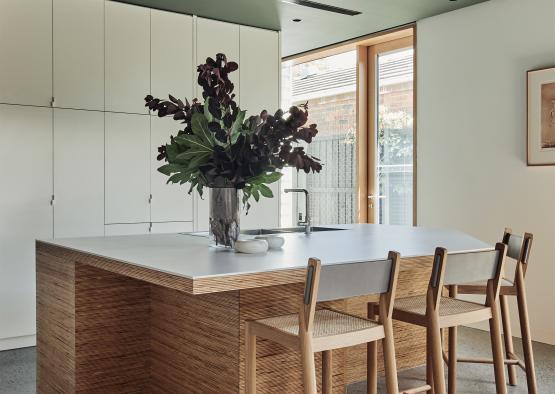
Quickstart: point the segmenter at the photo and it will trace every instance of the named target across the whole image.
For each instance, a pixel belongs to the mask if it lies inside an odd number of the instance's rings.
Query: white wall
[[[492,243],[500,239],[504,226],[512,227],[515,232],[532,232],[535,238],[527,279],[531,326],[534,340],[555,344],[555,315],[552,310],[555,296],[555,167],[526,167],[526,70],[555,65],[555,0],[492,0],[481,4],[420,21],[417,26],[418,64],[418,225],[454,227]],[[513,303],[513,324],[518,321]],[[513,333],[520,334],[515,323]]]

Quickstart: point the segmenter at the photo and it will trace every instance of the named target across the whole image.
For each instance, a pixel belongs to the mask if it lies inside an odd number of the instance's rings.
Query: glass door
[[[281,182],[282,191],[288,188],[304,188],[310,193],[310,215],[313,226],[352,223],[357,221],[357,182],[356,95],[357,55],[355,49],[345,52],[304,62],[287,61],[282,64],[282,108],[286,109],[293,105],[308,104],[308,124],[316,123],[319,133],[312,143],[305,146],[307,153],[320,159],[324,167],[320,174],[305,174],[289,168],[285,169]],[[281,227],[293,226],[306,217],[304,193],[291,194],[282,192],[280,197],[281,213]]]
[[[368,204],[368,222],[383,224],[413,225],[413,139],[414,129],[413,120],[414,74],[413,70],[414,54],[412,46],[407,46],[403,39],[397,43],[393,42],[369,48],[369,67],[373,68],[370,77],[374,80],[368,94],[372,95],[368,103],[372,106],[368,141],[369,145]]]

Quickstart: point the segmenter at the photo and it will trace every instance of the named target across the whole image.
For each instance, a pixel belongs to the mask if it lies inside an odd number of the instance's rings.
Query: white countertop
[[[279,234],[286,239],[282,250],[272,250],[260,255],[247,255],[209,247],[207,238],[185,234],[159,234],[55,239],[41,240],[47,243],[112,259],[158,271],[194,279],[210,277],[254,273],[305,267],[309,257],[317,257],[325,264],[338,264],[386,259],[389,250],[395,250],[401,253],[401,257],[416,257],[433,255],[436,246],[445,247],[451,253],[458,253],[485,250],[491,250],[492,246],[456,230],[415,227],[362,224],[329,226],[344,228],[348,230],[315,232],[308,236],[303,233]]]

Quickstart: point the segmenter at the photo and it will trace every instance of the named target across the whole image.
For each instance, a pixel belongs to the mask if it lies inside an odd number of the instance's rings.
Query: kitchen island
[[[208,239],[190,234],[162,234],[46,240],[37,241],[37,392],[170,393],[235,393],[244,392],[244,320],[298,312],[308,257],[318,257],[324,265],[383,260],[390,249],[399,251],[402,258],[397,297],[426,293],[435,246],[442,246],[455,253],[492,249],[492,246],[457,231],[411,227],[358,224],[335,226],[341,230],[316,232],[309,235],[297,233],[280,234],[286,239],[283,249],[260,255],[246,255],[208,247]],[[274,343],[258,341],[258,385],[260,392],[302,393],[299,356]],[[425,334],[422,328],[395,322],[394,329],[398,369],[419,365],[425,363]],[[365,379],[366,363],[365,345],[334,351],[334,392],[344,392],[344,385]],[[368,302],[378,298],[366,295],[325,303],[321,305],[365,317]],[[316,366],[321,365],[317,355]]]

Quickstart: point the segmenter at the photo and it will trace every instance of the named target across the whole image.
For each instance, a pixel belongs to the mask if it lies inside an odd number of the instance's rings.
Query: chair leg
[[[527,304],[524,280],[522,275],[522,271],[517,271],[517,298],[519,318],[521,331],[523,348],[525,360],[525,365],[528,390],[529,394],[536,394],[537,388],[532,343],[529,321]]]
[[[245,328],[246,362],[246,390],[247,394],[256,394],[256,336],[252,334],[250,325],[247,321]]]
[[[367,394],[377,394],[377,341],[367,343]],[[376,316],[374,308],[378,304],[370,303],[368,305],[368,313],[367,315],[369,319],[374,320]]]
[[[434,391],[439,394],[446,392],[445,387],[445,381],[442,354],[442,349],[441,332],[439,324],[439,316],[433,312],[430,317],[428,324],[430,324],[432,344],[432,365],[433,369]]]
[[[384,365],[385,369],[386,387],[388,394],[396,394],[399,392],[398,383],[396,362],[393,331],[391,318],[386,317],[383,321],[385,336],[382,341],[383,347]]]
[[[301,347],[300,351],[301,353],[302,371],[304,387],[304,394],[317,394],[316,372],[315,369],[314,354],[312,348],[312,343],[311,339],[301,335]]]
[[[432,339],[431,330],[429,326],[426,328],[426,382],[431,388],[428,393],[434,394],[433,373],[432,345]]]
[[[457,327],[449,327],[448,350],[448,394],[455,394],[457,385],[457,354],[456,350],[457,344]]]
[[[495,375],[496,391],[499,394],[506,394],[507,392],[504,370],[504,361],[500,329],[500,318],[499,305],[496,301],[491,307],[492,313],[492,317],[489,321],[491,341]]]
[[[333,389],[332,378],[332,350],[322,351],[322,394],[331,394]]]
[[[511,326],[509,309],[508,304],[508,299],[506,295],[501,295],[500,297],[501,317],[503,329],[503,337],[504,341],[506,358],[507,360],[511,359],[514,352],[512,333]],[[516,365],[512,364],[507,364],[508,375],[509,379],[509,384],[513,386],[518,384],[517,383]]]

